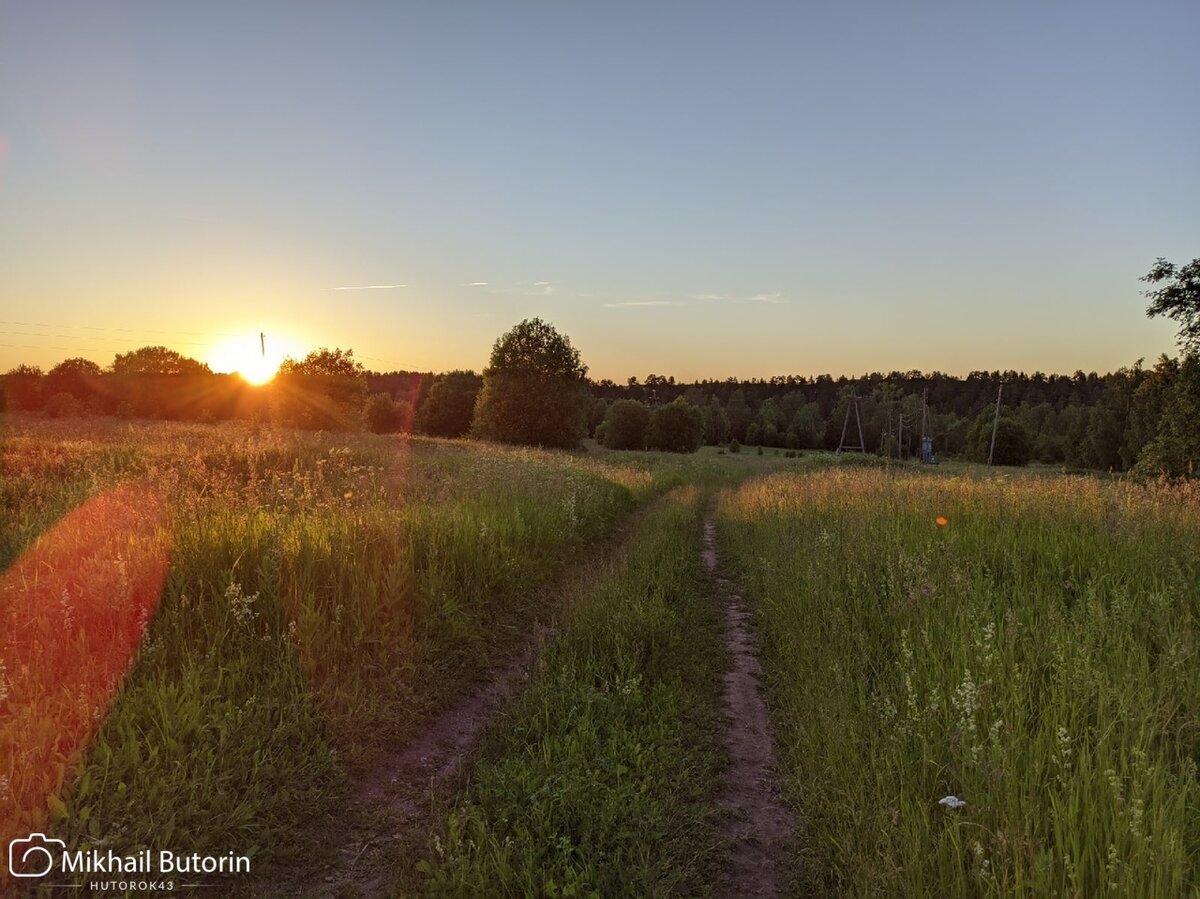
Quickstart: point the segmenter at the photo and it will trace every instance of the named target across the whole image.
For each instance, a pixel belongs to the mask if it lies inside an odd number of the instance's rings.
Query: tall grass
[[[533,587],[659,488],[654,471],[585,457],[452,442],[276,432],[238,426],[128,425],[28,422],[11,430],[4,442],[6,508],[0,526],[13,564],[0,592],[0,619],[7,623],[0,656],[0,836],[51,828],[78,848],[172,848],[259,853],[285,851],[298,824],[337,795],[344,774],[399,738],[541,612],[528,606]],[[139,503],[113,504],[107,499],[121,482],[135,484],[162,514],[140,525]],[[94,661],[102,656],[114,630],[131,636],[130,652],[97,676]],[[85,529],[59,516],[87,498],[103,504]],[[133,559],[144,559],[146,570],[159,572],[161,588],[141,589],[128,574]],[[102,611],[115,623],[81,626]],[[75,738],[62,741],[68,709]],[[65,620],[76,622],[69,643],[63,640]]]
[[[818,893],[887,895],[1178,896],[1200,889],[1197,760],[1200,742],[1200,496],[1193,487],[1145,487],[1080,478],[966,480],[866,471],[767,476],[725,496],[720,507],[721,537],[756,604],[763,632],[771,701],[782,741],[789,793],[804,820],[806,886]],[[956,810],[938,802],[950,794],[966,801]]]
[[[640,524],[623,553],[610,561],[576,600],[560,635],[547,647],[527,688],[508,708],[486,740],[466,794],[451,811],[409,888],[416,891],[470,895],[614,896],[706,893],[716,842],[711,795],[720,770],[721,754],[714,737],[722,657],[718,613],[698,574],[698,492],[695,487],[673,490]]]

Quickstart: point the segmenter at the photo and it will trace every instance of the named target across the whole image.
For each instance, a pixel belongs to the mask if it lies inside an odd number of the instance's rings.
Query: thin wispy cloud
[[[478,282],[468,282],[460,286],[469,287],[481,287],[488,286],[488,282],[476,281]]]
[[[542,296],[551,296],[557,294],[557,290],[549,281],[537,281],[535,282],[519,282],[515,285],[510,287],[496,287],[489,289],[488,293],[499,295]],[[482,284],[465,286],[487,286]]]
[[[750,302],[770,304],[781,304],[789,302],[783,296],[781,292],[775,292],[771,293],[761,293],[746,298],[746,302]]]
[[[645,300],[643,301],[631,301],[608,303],[602,305],[606,308],[650,307],[681,306],[687,305],[681,301],[657,300]]]
[[[332,288],[332,290],[339,291],[368,290],[381,290],[390,289],[407,288],[408,284],[394,284],[390,285],[369,285],[347,286],[337,286]]]
[[[704,293],[702,294],[689,294],[690,299],[698,301],[715,301],[727,299],[727,296],[709,293]]]

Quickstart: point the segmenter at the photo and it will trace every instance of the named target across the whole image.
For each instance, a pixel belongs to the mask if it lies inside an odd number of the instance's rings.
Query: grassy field
[[[293,434],[249,429],[95,422],[86,427],[32,421],[9,429],[3,442],[5,517],[0,531],[9,568],[0,592],[0,620],[6,621],[0,737],[0,834],[48,827],[77,842],[96,841],[120,849],[183,836],[200,849],[234,843],[260,852],[286,844],[286,829],[336,792],[342,770],[369,762],[373,749],[402,736],[537,610],[521,607],[531,588],[670,480],[644,465],[601,464],[580,456],[417,440]],[[42,536],[23,558],[20,550]]]
[[[382,748],[399,742],[497,655],[520,643],[535,620],[547,613],[535,588],[647,500],[676,485],[762,470],[774,460],[743,455],[736,465],[708,454],[685,458],[656,454],[554,453],[461,442],[107,420],[52,421],[11,418],[3,437],[0,610],[5,636],[0,653],[0,838],[44,829],[77,846],[126,850],[182,840],[198,852],[237,846],[260,858],[296,851],[302,821],[337,802],[347,774],[369,766]]]
[[[394,868],[394,889],[406,893],[575,895],[706,894],[721,866],[721,817],[713,803],[726,769],[721,740],[722,615],[699,562],[700,517],[716,491],[721,552],[755,610],[788,796],[802,822],[799,890],[822,895],[1182,895],[1200,890],[1197,757],[1200,752],[1200,493],[1195,488],[950,465],[933,471],[856,456],[698,453],[537,452],[477,443],[161,423],[10,419],[0,445],[0,839],[45,830],[79,849],[172,846],[283,863],[308,850],[306,823],[345,804],[350,784],[548,622],[557,628],[525,681],[499,710],[456,793],[437,799],[432,828]],[[543,588],[559,573],[587,561],[585,580],[560,592]]]
[[[1197,763],[1200,704],[1200,493],[1193,487],[1138,486],[1089,478],[961,478],[919,473],[862,470],[767,476],[726,495],[720,505],[721,537],[759,611],[770,696],[784,754],[789,794],[804,820],[806,887],[817,894],[880,895],[1179,896],[1200,888]],[[938,802],[949,795],[966,802],[955,810]]]
[[[711,797],[721,769],[714,711],[723,662],[717,607],[708,601],[699,572],[698,541],[701,494],[694,486],[671,492],[641,521],[623,553],[609,561],[594,583],[577,598],[561,633],[542,655],[531,682],[496,724],[475,767],[467,793],[450,814],[418,870],[425,876],[409,889],[461,895],[698,895],[711,879],[717,838]]]

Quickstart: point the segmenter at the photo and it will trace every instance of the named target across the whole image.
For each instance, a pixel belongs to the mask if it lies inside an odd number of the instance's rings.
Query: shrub
[[[615,402],[608,408],[605,418],[598,430],[597,437],[606,448],[621,450],[640,450],[646,448],[648,427],[650,423],[651,415],[649,408],[636,400],[623,399]]]
[[[731,440],[729,444],[729,453],[734,454],[740,453],[741,449],[741,444],[735,439]]]
[[[387,393],[376,393],[369,397],[364,408],[364,415],[368,429],[374,433],[381,434],[411,431],[412,407],[407,401],[396,401]]]
[[[705,427],[704,415],[700,409],[680,398],[670,403],[659,407],[651,414],[647,435],[647,443],[650,448],[673,452],[692,453],[698,449],[703,439]]]
[[[78,399],[70,393],[64,392],[59,392],[50,397],[45,406],[45,411],[49,417],[54,418],[76,417],[82,413],[83,409],[82,405]]]
[[[993,464],[1000,465],[1025,466],[1029,462],[1032,454],[1029,436],[1023,425],[1009,414],[1002,413],[996,425],[995,448],[993,456]],[[967,454],[970,459],[979,462],[987,462],[992,438],[994,411],[990,408],[982,411],[972,424],[967,443]]]
[[[418,412],[416,428],[423,433],[441,437],[463,437],[470,430],[476,402],[483,383],[483,378],[472,371],[454,371],[437,377]]]

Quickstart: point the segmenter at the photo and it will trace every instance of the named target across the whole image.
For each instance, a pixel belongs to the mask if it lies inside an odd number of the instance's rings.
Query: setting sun
[[[249,383],[255,385],[265,384],[273,378],[283,360],[289,356],[300,358],[305,352],[291,341],[268,337],[264,345],[257,334],[248,334],[243,336],[231,337],[216,345],[207,357],[208,364],[215,372],[236,373]]]

